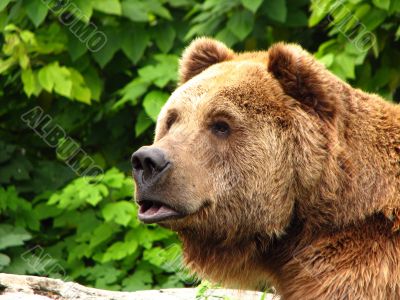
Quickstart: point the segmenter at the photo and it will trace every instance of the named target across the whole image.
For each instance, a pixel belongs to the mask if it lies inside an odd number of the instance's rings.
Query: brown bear
[[[161,111],[157,124],[154,144],[140,148],[132,157],[139,219],[147,223],[157,223],[177,231],[183,242],[185,261],[200,276],[219,283],[244,289],[259,289],[271,283],[283,299],[400,299],[400,118],[400,107],[383,100],[378,96],[353,88],[331,73],[310,54],[297,45],[280,43],[274,45],[267,51],[237,54],[219,42],[205,37],[194,41],[185,51],[180,62],[180,84]]]

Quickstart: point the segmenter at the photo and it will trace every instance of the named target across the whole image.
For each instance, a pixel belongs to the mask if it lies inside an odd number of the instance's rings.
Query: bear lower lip
[[[175,218],[179,218],[183,216],[181,214],[169,206],[157,201],[144,200],[139,202],[139,206],[140,206],[139,210],[138,215],[139,220],[145,223],[157,223],[168,219]]]

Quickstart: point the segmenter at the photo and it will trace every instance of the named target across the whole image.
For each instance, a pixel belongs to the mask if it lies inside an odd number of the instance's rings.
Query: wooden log
[[[280,298],[272,294],[267,294],[263,296],[263,293],[251,291],[244,291],[228,289],[208,289],[202,298],[196,297],[197,289],[193,288],[181,288],[171,289],[151,290],[131,292],[119,292],[109,291],[86,287],[73,282],[65,282],[61,280],[42,277],[32,276],[16,275],[0,273],[0,300],[159,300],[178,300],[223,299],[224,296],[231,300],[235,299],[252,300],[277,300]]]

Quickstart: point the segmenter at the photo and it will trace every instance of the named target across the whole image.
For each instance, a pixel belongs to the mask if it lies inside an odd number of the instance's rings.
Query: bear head
[[[222,281],[228,277],[237,278],[231,268],[225,278],[221,269],[229,259],[220,255],[225,250],[235,251],[232,258],[244,257],[237,265],[245,266],[255,249],[267,249],[290,229],[305,220],[316,228],[326,223],[331,224],[352,221],[354,216],[347,212],[347,217],[339,216],[337,202],[341,198],[332,196],[341,188],[343,181],[339,177],[353,167],[343,159],[344,149],[339,141],[344,121],[344,99],[349,86],[329,72],[307,52],[297,45],[280,43],[274,45],[268,51],[236,53],[220,42],[207,38],[199,38],[191,43],[182,56],[180,63],[180,85],[172,94],[159,114],[153,146],[142,147],[132,157],[136,187],[136,199],[140,207],[138,216],[143,222],[159,224],[177,231],[184,241],[186,259],[197,272],[210,274]],[[213,263],[222,267],[206,268]],[[238,267],[236,272],[240,273],[243,269]],[[355,215],[360,212],[354,208]]]

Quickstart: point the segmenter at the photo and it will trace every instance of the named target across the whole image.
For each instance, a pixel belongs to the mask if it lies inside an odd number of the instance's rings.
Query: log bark
[[[193,288],[169,289],[154,290],[131,292],[119,292],[109,291],[86,287],[73,282],[65,282],[61,280],[43,277],[16,275],[0,273],[0,300],[129,300],[195,300],[196,296],[197,290]],[[269,300],[278,300],[279,298],[271,294],[265,295],[263,299],[263,293],[251,291],[243,291],[223,289],[211,289],[206,292],[209,298],[204,297],[201,299],[222,299],[223,296],[227,296],[231,300],[236,299],[253,300],[258,300],[262,299]]]

